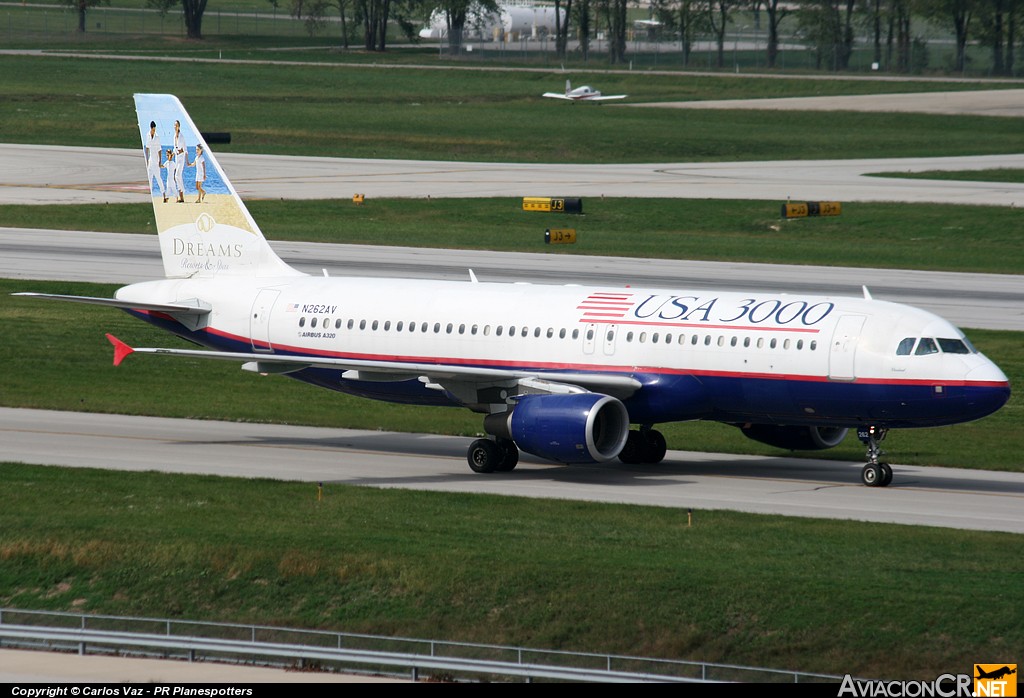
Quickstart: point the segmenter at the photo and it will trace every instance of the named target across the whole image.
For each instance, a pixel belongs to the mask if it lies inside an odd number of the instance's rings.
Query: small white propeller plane
[[[115,307],[204,348],[134,348],[110,335],[116,366],[132,353],[227,360],[257,374],[286,376],[318,386],[375,399],[405,403],[465,407],[479,413],[489,438],[473,440],[466,455],[471,469],[482,473],[513,470],[522,451],[560,463],[659,463],[666,454],[666,442],[655,424],[702,419],[728,423],[749,438],[787,449],[824,449],[838,445],[854,427],[869,451],[861,480],[872,487],[891,482],[892,468],[879,460],[879,443],[889,429],[938,426],[982,418],[1005,405],[1011,390],[1005,374],[972,346],[960,330],[929,312],[869,297],[833,297],[604,286],[582,287],[478,282],[471,273],[466,282],[308,276],[290,267],[274,253],[178,99],[172,95],[136,94],[138,125],[149,181],[166,278],[122,287],[113,299],[39,294],[29,295]],[[171,143],[187,165],[184,174],[152,157]],[[171,177],[185,196],[167,197]]]
[[[548,98],[559,99],[571,101],[589,101],[598,102],[624,99],[629,95],[604,95],[599,91],[589,86],[583,86],[573,89],[571,85],[571,81],[567,79],[564,93],[546,92],[542,96]]]

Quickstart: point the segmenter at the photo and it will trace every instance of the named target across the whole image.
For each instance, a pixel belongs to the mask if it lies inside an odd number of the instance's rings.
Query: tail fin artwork
[[[136,94],[134,98],[165,272],[168,278],[228,277],[232,276],[271,277],[302,275],[282,261],[271,248],[177,97],[164,94]]]

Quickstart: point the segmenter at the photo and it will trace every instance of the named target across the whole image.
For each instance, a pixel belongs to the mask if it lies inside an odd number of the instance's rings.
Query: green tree
[[[853,26],[855,5],[856,0],[807,0],[798,11],[798,19],[800,32],[811,44],[814,50],[817,67],[837,71],[848,69],[853,48],[854,34]]]
[[[83,34],[86,30],[86,16],[88,10],[101,4],[109,4],[109,0],[61,0],[64,4],[76,10],[78,18],[78,26],[77,31]]]
[[[730,19],[730,14],[734,7],[734,0],[709,0],[706,14],[708,25],[715,38],[717,49],[716,67],[723,68],[725,63],[724,53],[725,35]]]
[[[567,50],[572,4],[572,0],[564,0],[565,5],[563,10],[561,4],[563,0],[555,0],[555,6],[556,46],[556,54],[558,58],[565,58]]]
[[[202,39],[202,20],[207,4],[207,0],[148,0],[149,5],[157,9],[164,14],[180,2],[183,14],[183,18],[186,28],[186,34],[189,39]]]

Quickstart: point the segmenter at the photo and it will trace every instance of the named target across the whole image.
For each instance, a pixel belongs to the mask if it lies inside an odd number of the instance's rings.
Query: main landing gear
[[[472,442],[467,453],[467,458],[470,468],[476,473],[507,472],[511,471],[516,467],[519,457],[519,450],[511,439],[497,437],[494,441],[487,439],[479,439]]]
[[[619,455],[620,461],[625,464],[656,464],[661,462],[665,457],[667,450],[666,440],[662,433],[649,427],[642,427],[638,430],[631,430],[628,434],[626,443]]]
[[[868,487],[884,487],[889,485],[893,478],[893,470],[887,462],[879,462],[879,456],[884,454],[879,444],[887,435],[888,429],[871,426],[866,428],[858,430],[858,437],[866,444],[868,461],[861,472],[862,482]]]

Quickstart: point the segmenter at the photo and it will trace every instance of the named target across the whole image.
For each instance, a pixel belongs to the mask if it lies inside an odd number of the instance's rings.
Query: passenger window
[[[652,340],[651,338],[652,343],[657,343],[659,340],[659,332],[658,334],[657,332],[652,334]]]
[[[816,340],[812,340],[809,345],[809,349],[812,351],[816,350],[817,346],[817,344]]]
[[[559,338],[563,340],[566,336],[566,330],[565,328],[561,328],[559,332]]]
[[[645,343],[647,335],[646,332],[641,332],[639,336],[639,342],[641,343]]]
[[[503,326],[499,325],[497,326],[496,327],[496,336],[502,336],[503,332]]]
[[[336,330],[340,329],[342,325],[342,320],[338,318],[335,322],[335,328]]]
[[[390,330],[391,322],[386,320],[383,327],[384,331],[388,331]]]
[[[896,353],[899,356],[906,356],[911,354],[916,340],[916,338],[904,338],[899,344]]]
[[[777,339],[773,337],[770,341],[770,348],[774,350],[777,346]]]
[[[751,338],[749,337],[745,337],[743,342],[743,346],[747,348],[749,347],[751,342]]]
[[[593,340],[594,336],[594,332],[592,329],[588,329],[588,330],[586,334],[586,339],[589,341]]]
[[[730,341],[730,346],[733,347],[737,346],[738,341],[738,337],[733,336]]]
[[[930,338],[922,338],[918,344],[915,355],[926,355],[938,353],[938,348],[934,340]]]
[[[379,321],[375,319],[372,323],[371,329],[372,331],[376,331],[377,330],[379,326]]]
[[[311,328],[316,328],[317,326],[317,321],[318,319],[314,317],[313,319],[312,317],[310,324]]]
[[[579,336],[579,330],[575,328],[572,332],[572,338],[573,340],[577,340]]]

